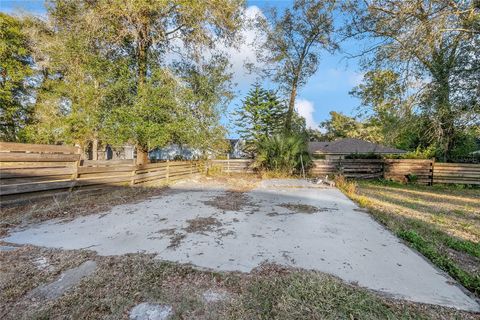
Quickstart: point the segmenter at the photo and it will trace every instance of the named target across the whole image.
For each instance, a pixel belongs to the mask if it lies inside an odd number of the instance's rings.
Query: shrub
[[[416,183],[418,180],[418,176],[415,174],[410,173],[406,175],[407,182],[410,183]]]
[[[383,159],[383,157],[381,154],[377,154],[373,152],[364,154],[360,153],[353,153],[345,156],[345,159]]]
[[[293,134],[279,134],[264,138],[258,142],[258,152],[254,163],[254,167],[265,170],[278,171],[290,175],[296,172],[300,172],[302,168],[302,164],[306,171],[312,161],[307,149],[307,141],[303,135]]]

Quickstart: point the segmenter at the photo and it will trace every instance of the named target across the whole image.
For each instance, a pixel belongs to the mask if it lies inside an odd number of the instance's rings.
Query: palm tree
[[[311,159],[308,153],[306,141],[304,135],[298,135],[278,134],[262,139],[258,144],[258,152],[254,164],[257,168],[276,171],[280,171],[284,173],[292,174],[296,171],[300,170],[302,166],[306,167],[310,163]]]

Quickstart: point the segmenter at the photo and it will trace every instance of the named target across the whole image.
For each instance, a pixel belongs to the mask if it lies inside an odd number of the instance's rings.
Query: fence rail
[[[252,167],[253,160],[249,159],[231,159],[227,160],[212,160],[208,162],[208,168],[219,167],[223,172],[228,173],[253,173],[254,171]]]
[[[77,147],[65,146],[39,145],[0,142],[0,193],[1,199],[19,198],[23,195],[38,195],[50,191],[58,192],[77,188],[125,185],[135,185],[147,183],[165,182],[182,178],[199,172],[199,166],[197,162],[191,161],[181,161],[154,163],[137,166],[133,160],[80,160],[80,151]]]

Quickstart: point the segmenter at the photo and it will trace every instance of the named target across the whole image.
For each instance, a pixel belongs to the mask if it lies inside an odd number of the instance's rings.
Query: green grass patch
[[[435,204],[441,211],[444,206],[451,205],[451,197],[459,196],[457,201],[461,202],[462,197],[471,197],[475,199],[480,196],[476,189],[461,188],[457,186],[441,186],[434,188],[428,186],[406,185],[390,181],[379,180],[377,181],[358,181],[354,192],[347,192],[349,188],[339,187],[348,196],[362,207],[367,208],[372,216],[426,257],[435,265],[449,274],[476,295],[480,297],[480,275],[478,266],[480,255],[480,243],[455,237],[440,229],[439,225],[448,217],[459,221],[457,229],[469,223],[461,221],[467,214],[459,215],[457,209],[442,214],[440,220],[435,216],[440,213],[432,210],[427,212],[421,210],[426,210],[427,206],[421,206],[414,208],[418,214],[434,215],[430,222],[403,215],[383,205],[392,204],[398,207],[398,205],[406,209],[412,209],[411,203],[381,196],[382,186],[397,188],[399,193],[403,191],[420,191],[426,193],[414,196],[429,205],[429,198],[434,194],[437,198]]]

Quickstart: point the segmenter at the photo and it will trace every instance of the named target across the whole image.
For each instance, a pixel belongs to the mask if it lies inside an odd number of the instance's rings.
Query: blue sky
[[[322,56],[318,71],[309,80],[306,86],[300,89],[297,98],[297,108],[300,114],[305,117],[310,127],[315,127],[322,121],[327,119],[330,111],[337,111],[352,115],[360,102],[347,93],[362,80],[362,74],[358,65],[358,61],[345,58],[345,53],[339,52],[332,54],[325,52]],[[231,52],[231,60],[234,65],[234,81],[238,84],[236,89],[237,97],[228,108],[230,112],[240,105],[242,99],[255,80],[255,76],[247,74],[243,69],[243,61],[246,57],[254,55],[247,46],[242,46],[238,52]],[[44,0],[0,0],[0,11],[8,13],[25,12],[37,15],[45,14]],[[292,0],[248,0],[247,5],[247,13],[260,13],[270,7],[274,6],[280,9],[291,5]],[[341,43],[342,52],[354,53],[359,44],[353,41]],[[235,137],[235,129],[226,117],[222,122],[228,125],[230,132],[230,136]],[[336,17],[336,24],[340,23],[340,17]]]

